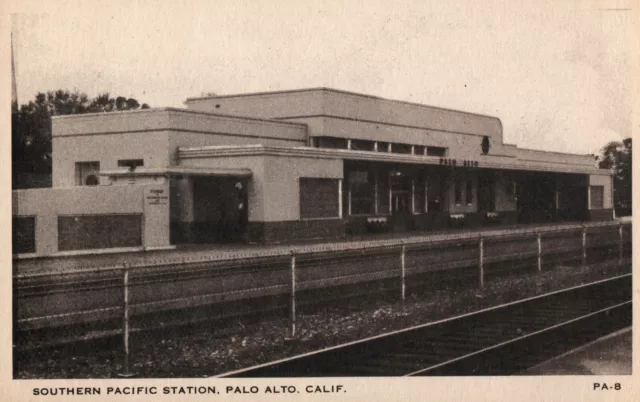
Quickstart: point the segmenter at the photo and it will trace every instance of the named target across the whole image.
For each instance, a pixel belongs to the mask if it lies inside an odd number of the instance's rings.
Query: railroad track
[[[443,239],[426,242],[396,242],[390,245],[369,244],[360,248],[332,251],[320,249],[292,255],[274,255],[200,261],[164,262],[142,266],[112,266],[66,272],[17,274],[13,276],[13,313],[16,350],[28,350],[119,337],[124,333],[125,293],[128,297],[126,308],[130,332],[138,334],[231,319],[257,317],[267,314],[283,314],[291,310],[293,289],[295,284],[295,306],[302,311],[353,298],[388,295],[402,296],[415,291],[422,293],[433,287],[480,286],[498,276],[554,269],[557,265],[629,264],[631,252],[631,225],[573,226],[559,230],[518,232],[487,236],[481,242],[477,235],[465,233],[463,238]]]
[[[402,376],[459,375],[503,375],[514,374],[573,348],[630,325],[632,313],[632,286],[631,273],[616,277],[526,299],[436,322],[422,325],[257,366],[222,374],[217,377]]]

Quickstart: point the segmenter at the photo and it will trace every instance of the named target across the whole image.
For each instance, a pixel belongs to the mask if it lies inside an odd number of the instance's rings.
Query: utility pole
[[[14,54],[13,49],[13,34],[11,34],[11,69],[12,91],[11,108],[12,114],[18,112],[18,107],[17,88],[15,72]]]

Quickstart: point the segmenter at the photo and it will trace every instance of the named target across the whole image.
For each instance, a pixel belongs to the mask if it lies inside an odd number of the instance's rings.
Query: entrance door
[[[391,206],[392,230],[395,232],[404,232],[410,230],[411,214],[411,179],[405,176],[396,174],[396,175],[391,176]]]
[[[478,195],[478,211],[483,212],[495,212],[495,183],[493,174],[488,172],[484,172],[478,175],[478,187],[477,191]]]
[[[246,180],[237,178],[205,177],[193,177],[193,193],[194,227],[196,236],[195,241],[201,243],[242,241],[246,232],[248,218]]]

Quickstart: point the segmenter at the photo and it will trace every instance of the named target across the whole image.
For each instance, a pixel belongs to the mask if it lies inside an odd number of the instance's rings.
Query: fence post
[[[401,260],[401,299],[404,304],[406,292],[406,273],[405,260],[406,246],[403,240],[402,244],[400,260]]]
[[[619,233],[619,253],[618,264],[620,265],[622,264],[623,256],[623,227],[622,223],[620,223],[618,231]]]
[[[483,267],[484,259],[484,240],[482,234],[479,239],[479,286],[482,291],[484,288],[484,265]]]
[[[290,321],[289,338],[291,339],[295,338],[296,334],[296,258],[295,254],[293,250],[291,250],[290,271],[291,269],[291,281],[290,304]]]
[[[542,272],[542,249],[541,234],[539,231],[537,234],[537,268],[538,272]]]
[[[585,266],[587,261],[587,254],[586,241],[587,237],[586,230],[586,226],[583,225],[582,232],[582,266]]]
[[[124,355],[123,372],[118,376],[123,377],[130,377],[134,374],[130,374],[129,353],[130,355],[129,340],[129,331],[130,333],[129,324],[129,267],[125,262],[123,265],[123,337]]]

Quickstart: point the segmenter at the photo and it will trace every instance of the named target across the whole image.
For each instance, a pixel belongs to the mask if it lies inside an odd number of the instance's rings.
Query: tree
[[[51,117],[57,115],[63,115],[145,109],[150,107],[145,103],[141,105],[136,99],[119,96],[115,98],[110,97],[109,93],[103,93],[92,99],[83,93],[64,90],[36,94],[35,99],[23,105],[12,114],[12,170],[13,188],[43,187],[51,185]]]
[[[605,169],[612,169],[614,172],[614,208],[631,212],[632,189],[632,138],[625,138],[622,142],[612,141],[602,148],[602,156],[598,167]]]

